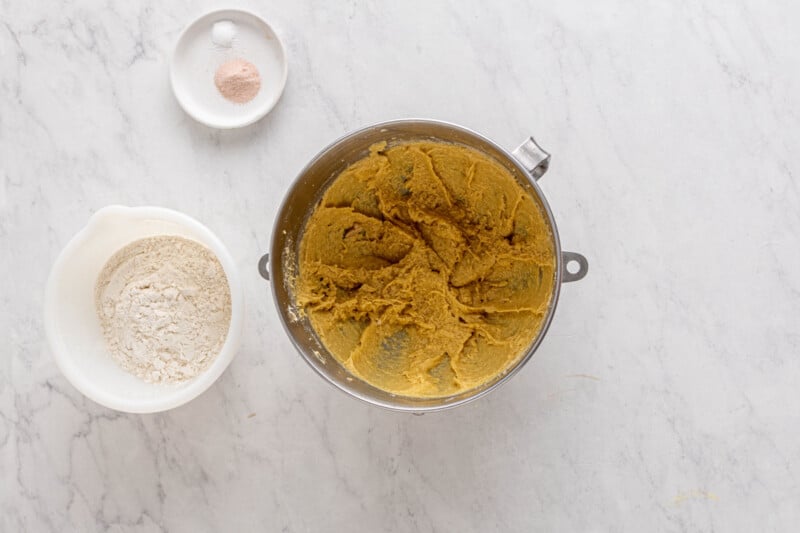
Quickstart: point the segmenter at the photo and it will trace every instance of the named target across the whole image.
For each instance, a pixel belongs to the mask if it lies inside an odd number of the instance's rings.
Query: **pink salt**
[[[249,102],[256,96],[260,89],[261,85],[261,81],[259,73],[256,67],[251,63],[243,59],[234,59],[225,63],[218,68],[214,78],[215,84],[221,94],[230,101],[241,104]]]

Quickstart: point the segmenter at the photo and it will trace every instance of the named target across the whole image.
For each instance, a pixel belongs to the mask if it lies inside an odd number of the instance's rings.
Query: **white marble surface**
[[[798,151],[800,144],[800,4],[789,0],[718,2],[499,2],[490,10],[485,2],[241,2],[266,14],[286,40],[291,71],[284,99],[264,121],[242,131],[220,132],[197,125],[179,109],[168,88],[167,59],[179,29],[214,2],[109,1],[35,2],[0,0],[0,337],[0,531],[634,531],[791,531],[800,522],[800,207]],[[485,399],[453,411],[417,417],[374,409],[338,392],[314,375],[283,335],[266,286],[256,272],[281,195],[303,164],[329,141],[368,122],[412,115],[446,119],[472,127],[511,148],[530,133],[555,155],[542,185],[556,213],[565,249],[583,252],[592,264],[587,279],[564,288],[555,322],[534,360],[508,384]],[[149,417],[114,413],[83,398],[55,368],[42,328],[43,283],[59,250],[96,209],[111,203],[164,205],[198,217],[220,235],[238,260],[248,293],[249,315],[243,349],[224,376],[204,395],[177,410]]]

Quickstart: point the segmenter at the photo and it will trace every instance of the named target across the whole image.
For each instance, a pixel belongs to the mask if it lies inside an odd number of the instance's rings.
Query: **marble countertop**
[[[267,118],[241,131],[214,131],[193,122],[176,104],[168,85],[168,57],[180,29],[214,2],[19,2],[0,0],[0,331],[3,341],[0,386],[0,531],[614,531],[790,531],[800,520],[800,164],[800,52],[797,2],[543,2],[428,2],[239,2],[265,14],[285,40],[291,68],[284,98]],[[380,410],[347,397],[319,379],[295,352],[282,330],[267,287],[256,272],[281,197],[303,164],[336,137],[371,122],[409,116],[445,119],[473,128],[511,149],[531,133],[554,157],[541,183],[559,223],[563,247],[586,254],[591,266],[587,279],[564,287],[554,323],[532,362],[499,391],[459,409],[419,417]],[[94,211],[110,203],[160,205],[184,211],[207,224],[230,248],[245,280],[248,314],[242,350],[222,378],[201,397],[173,411],[149,416],[115,413],[84,398],[59,374],[45,340],[42,321],[43,284],[58,252]]]

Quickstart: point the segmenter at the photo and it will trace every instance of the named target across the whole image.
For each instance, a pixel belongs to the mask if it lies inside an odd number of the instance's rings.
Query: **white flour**
[[[135,241],[113,255],[100,273],[95,290],[96,305],[105,337],[112,355],[125,370],[149,382],[155,383],[184,381],[193,378],[205,369],[218,354],[226,338],[231,316],[231,300],[229,287],[223,268],[214,254],[204,246],[194,241],[174,236],[158,236]]]

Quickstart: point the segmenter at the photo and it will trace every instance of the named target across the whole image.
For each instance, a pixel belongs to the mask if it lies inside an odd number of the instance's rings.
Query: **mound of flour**
[[[180,382],[193,378],[206,369],[219,353],[227,335],[231,316],[231,300],[228,282],[221,264],[214,254],[200,243],[176,236],[158,236],[138,240],[122,248],[109,259],[99,275],[95,290],[96,307],[110,352],[117,362],[127,371],[149,382]]]

